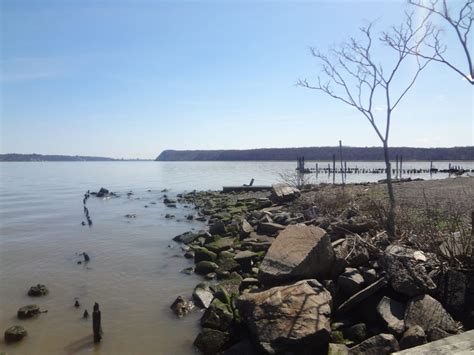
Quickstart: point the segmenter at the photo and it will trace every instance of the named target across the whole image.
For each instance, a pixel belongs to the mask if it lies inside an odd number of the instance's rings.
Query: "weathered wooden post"
[[[94,342],[97,343],[101,341],[102,330],[101,325],[101,312],[99,309],[99,304],[95,302],[93,309],[92,319],[93,327]]]
[[[341,173],[341,179],[343,185],[344,183],[344,174],[343,163],[342,146],[342,140],[339,140],[340,156]]]
[[[333,154],[333,184],[335,184],[335,180],[336,168],[336,156],[337,155]]]
[[[402,172],[403,172],[402,168],[402,164],[403,158],[402,160],[402,155],[400,155],[400,163],[399,161],[400,167],[400,180],[402,177]]]

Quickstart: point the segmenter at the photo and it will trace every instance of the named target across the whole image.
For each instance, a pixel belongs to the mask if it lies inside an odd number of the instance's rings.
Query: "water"
[[[184,216],[190,212],[189,208],[171,209],[163,206],[161,189],[169,188],[168,196],[195,189],[219,189],[224,185],[248,183],[252,177],[259,186],[279,181],[279,172],[294,172],[295,162],[38,162],[34,163],[0,163],[0,333],[13,324],[23,324],[30,335],[18,344],[6,345],[0,339],[0,350],[12,354],[193,354],[192,342],[198,331],[199,311],[179,320],[169,311],[169,306],[178,295],[190,295],[195,284],[201,280],[197,276],[182,275],[179,270],[192,265],[192,261],[184,259],[180,247],[171,242],[171,237],[194,228],[199,230],[204,224],[186,221]],[[91,320],[80,319],[85,308],[91,313],[94,301],[101,305],[104,333],[103,341],[95,348],[91,341]],[[81,226],[80,222],[84,220],[82,198],[87,190],[96,191],[102,186],[120,194],[121,198],[99,199],[92,196],[87,203],[94,224],[92,228]],[[17,308],[34,302],[49,312],[31,320],[16,320]],[[26,295],[28,288],[36,283],[45,283],[51,291],[45,298],[32,299]],[[383,175],[348,175],[347,182],[379,180]],[[383,168],[380,162],[348,163],[348,167]],[[86,251],[92,259],[88,266],[76,264],[80,257],[76,254]],[[429,162],[405,163],[404,168],[429,168]],[[451,162],[473,170],[474,162]],[[333,179],[319,174],[317,182],[329,182]],[[82,306],[79,310],[72,307],[77,296]],[[176,219],[170,220],[163,218],[166,213],[175,213]],[[136,219],[126,219],[124,214],[137,214]],[[448,163],[435,163],[437,168],[446,168]],[[135,193],[128,199],[126,193],[131,190]],[[307,162],[307,167],[314,167],[314,163]],[[428,174],[416,177],[430,178]],[[446,177],[438,173],[435,178]]]

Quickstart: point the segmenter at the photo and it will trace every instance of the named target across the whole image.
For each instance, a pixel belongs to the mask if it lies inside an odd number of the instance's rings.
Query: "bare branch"
[[[426,20],[433,14],[442,18],[454,31],[462,48],[467,64],[467,72],[460,67],[444,57],[443,54],[447,47],[440,45],[439,35],[439,31],[434,40],[434,43],[426,43],[427,47],[434,51],[432,54],[422,53],[418,47],[416,51],[410,51],[410,54],[421,56],[426,59],[429,58],[435,61],[446,65],[464,78],[469,84],[474,85],[474,69],[472,57],[469,48],[469,36],[473,20],[473,14],[474,0],[465,0],[465,2],[456,14],[452,14],[449,8],[446,0],[430,0],[428,4],[422,0],[408,0],[408,3],[418,8],[423,9],[427,12],[425,19]]]

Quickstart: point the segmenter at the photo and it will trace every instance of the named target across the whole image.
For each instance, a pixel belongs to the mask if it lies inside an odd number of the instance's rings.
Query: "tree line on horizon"
[[[264,161],[295,160],[303,155],[306,160],[327,161],[332,161],[334,154],[339,161],[340,157],[338,145],[333,147],[313,147],[291,148],[270,148],[239,150],[164,150],[156,159],[156,161]],[[391,160],[395,160],[397,155],[405,161],[416,160],[430,161],[445,160],[474,160],[474,146],[469,147],[431,148],[393,147],[390,149],[389,156]],[[384,152],[383,147],[343,147],[343,159],[347,161],[384,161]]]

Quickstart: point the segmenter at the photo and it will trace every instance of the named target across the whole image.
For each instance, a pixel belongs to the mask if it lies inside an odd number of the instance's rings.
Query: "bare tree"
[[[462,69],[461,67],[445,57],[447,46],[442,44],[439,31],[433,37],[431,42],[425,44],[434,50],[434,54],[428,54],[418,50],[413,53],[424,58],[428,58],[440,63],[445,64],[464,78],[472,85],[474,85],[474,68],[472,59],[469,48],[470,42],[469,35],[473,21],[473,12],[474,0],[466,0],[459,9],[455,13],[448,7],[447,0],[431,0],[427,1],[417,0],[408,0],[409,4],[413,5],[419,8],[427,11],[426,19],[432,15],[437,15],[443,19],[455,33],[467,61],[467,68]]]
[[[389,137],[392,117],[393,113],[407,93],[413,86],[420,73],[432,59],[415,58],[416,67],[413,74],[409,75],[402,71],[402,64],[414,58],[410,54],[417,49],[420,44],[433,34],[434,29],[426,20],[416,27],[413,22],[413,14],[407,14],[406,22],[397,27],[393,27],[389,32],[384,32],[377,42],[395,50],[394,63],[379,63],[375,57],[374,39],[371,24],[360,29],[365,40],[360,41],[352,38],[338,49],[332,49],[328,56],[311,47],[311,53],[322,65],[322,73],[317,79],[316,83],[312,84],[306,80],[299,80],[297,84],[303,87],[320,91],[358,110],[370,123],[383,145],[389,200],[389,211],[387,221],[387,232],[395,238],[395,198],[393,190],[389,152]],[[384,128],[376,119],[376,106],[378,102],[383,102]],[[399,77],[407,81],[402,85],[393,83]]]

